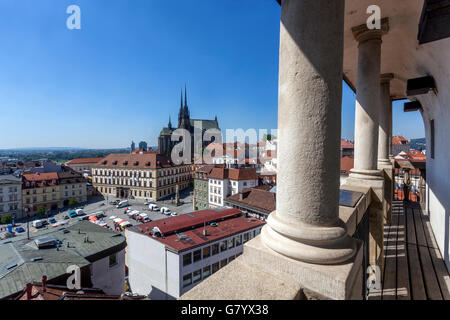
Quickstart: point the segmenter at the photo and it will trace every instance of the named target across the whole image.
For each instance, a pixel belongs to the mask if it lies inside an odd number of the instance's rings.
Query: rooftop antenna
[[[203,235],[204,236],[206,237],[207,235],[206,226],[206,222],[204,222]]]

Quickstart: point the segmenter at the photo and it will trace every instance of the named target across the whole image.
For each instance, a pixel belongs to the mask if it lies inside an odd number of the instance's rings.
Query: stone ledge
[[[234,261],[208,278],[179,298],[179,300],[299,300],[301,296],[301,287],[297,284],[284,281],[267,273],[251,267],[242,262],[242,255]]]
[[[362,257],[363,255],[361,241],[354,239],[357,243],[357,251],[354,257],[348,263],[337,265],[322,265],[306,263],[288,258],[272,250],[265,246],[260,237],[256,237],[245,245],[242,260],[246,265],[266,272],[279,279],[288,283],[297,283],[299,287],[315,292],[330,299],[343,300],[357,297],[353,291],[359,292],[362,299],[362,279],[356,278],[362,267]]]
[[[363,197],[359,200],[355,207],[351,207],[339,206],[339,218],[346,224],[348,233],[351,236],[353,236],[358,226],[367,210],[370,205],[370,201],[371,191],[370,187],[360,186],[343,185],[340,189],[345,190],[354,191],[363,193]]]
[[[310,299],[307,293],[319,299],[332,299],[339,300],[352,299],[357,300],[362,298],[362,249],[361,242],[356,240],[358,244],[357,252],[353,259],[346,264],[336,265],[322,265],[310,264],[294,260],[281,255],[266,247],[259,236],[244,245],[244,253],[231,263],[208,278],[179,298],[181,300],[289,300]]]

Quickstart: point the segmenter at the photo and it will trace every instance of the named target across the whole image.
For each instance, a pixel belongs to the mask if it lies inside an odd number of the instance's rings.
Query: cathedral
[[[167,127],[163,128],[158,139],[158,153],[163,154],[170,155],[172,149],[178,142],[171,141],[171,136],[173,132],[177,129],[184,129],[188,130],[191,134],[191,138],[192,156],[194,155],[194,141],[194,126],[200,127],[202,130],[202,138],[205,131],[211,129],[216,129],[220,131],[218,123],[217,116],[212,120],[191,119],[187,100],[187,91],[185,87],[184,100],[183,97],[183,93],[181,90],[181,99],[180,108],[178,116],[178,127],[176,128],[172,127],[171,119],[169,116],[169,122]],[[205,147],[211,142],[203,142],[203,147]]]

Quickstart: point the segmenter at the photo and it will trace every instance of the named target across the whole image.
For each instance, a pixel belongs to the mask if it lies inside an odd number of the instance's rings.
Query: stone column
[[[385,181],[384,188],[384,200],[385,204],[384,217],[384,222],[390,225],[392,217],[392,205],[394,185],[393,184],[394,174],[392,162],[389,157],[389,151],[391,138],[390,137],[390,132],[392,125],[392,100],[390,94],[390,82],[394,77],[394,75],[390,73],[382,74],[380,78],[380,102],[379,127],[378,159],[378,169],[382,170]]]
[[[381,105],[380,88],[381,50],[382,36],[389,31],[389,18],[382,18],[380,29],[368,29],[366,23],[352,28],[353,35],[358,43],[358,66],[356,91],[355,125],[355,165],[346,181],[348,185],[359,185],[370,186],[372,190],[372,197],[369,209],[370,227],[370,255],[369,260],[370,264],[379,266],[382,273],[384,264],[383,251],[383,229],[386,213],[385,188],[384,175],[382,171],[378,169],[378,153],[379,119]]]
[[[262,232],[262,238],[266,246],[285,256],[305,262],[319,264],[334,264],[346,261],[355,254],[355,243],[347,234],[346,226],[339,218],[339,182],[343,54],[344,0],[284,0],[282,4],[280,40],[279,99],[278,119],[279,125],[278,153],[277,194],[276,211],[271,213]]]
[[[394,159],[392,149],[392,142],[393,124],[393,107],[392,100],[389,106],[389,135],[388,133],[389,139],[389,159],[391,160],[391,164],[393,160]]]
[[[388,31],[388,19],[384,18],[381,22],[381,29],[368,29],[365,24],[352,28],[355,39],[359,42],[358,51],[358,66],[356,91],[355,126],[355,154],[354,167],[350,176],[357,178],[370,179],[374,176],[379,176],[381,171],[377,170],[378,150],[378,134],[380,107],[380,80],[382,35]]]
[[[391,72],[387,74],[382,74],[380,78],[380,105],[379,122],[378,155],[378,167],[389,166],[391,165],[391,161],[389,159],[390,134],[390,130],[392,122],[392,101],[390,95],[390,82],[394,76]]]

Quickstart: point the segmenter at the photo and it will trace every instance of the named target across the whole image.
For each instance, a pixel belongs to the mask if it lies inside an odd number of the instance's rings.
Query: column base
[[[378,169],[383,169],[387,166],[392,166],[392,161],[388,159],[378,159]]]
[[[263,227],[261,234],[263,242],[270,248],[278,253],[290,258],[308,263],[328,265],[339,264],[344,262],[352,258],[356,251],[356,244],[353,238],[348,236],[346,225],[340,220],[333,226],[316,226],[299,223],[284,221],[274,211],[268,216],[267,225]]]
[[[183,295],[179,300],[270,300],[279,299],[288,300],[307,299],[304,294],[308,292],[316,299],[351,300],[363,300],[363,273],[367,271],[363,269],[363,250],[361,241],[356,240],[356,253],[351,260],[343,264],[333,266],[310,264],[289,258],[274,251],[267,247],[259,236],[244,244],[244,253],[235,260],[214,274],[203,281]]]
[[[382,172],[379,170],[375,170],[357,169],[354,168],[350,170],[351,174],[350,172],[349,178],[353,178],[361,180],[381,180],[383,179]]]

